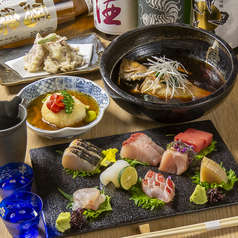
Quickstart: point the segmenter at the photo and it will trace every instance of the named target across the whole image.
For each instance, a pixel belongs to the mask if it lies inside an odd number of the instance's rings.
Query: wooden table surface
[[[87,139],[141,130],[163,126],[161,123],[145,121],[135,117],[123,110],[111,100],[111,102],[101,122],[92,130],[81,136],[83,139]],[[237,162],[238,162],[238,146],[237,142],[238,128],[237,124],[238,114],[238,85],[237,83],[229,96],[222,105],[198,120],[211,120],[225,142]],[[215,209],[184,215],[180,215],[148,222],[152,231],[160,230],[187,225],[225,218],[238,215],[238,205]],[[93,32],[100,33],[94,28],[93,17],[84,14],[76,18],[76,19],[71,25],[67,25],[56,32],[61,35],[70,38]],[[114,238],[132,235],[139,234],[139,224],[125,226],[79,235],[73,237],[82,238]],[[57,141],[39,137],[28,129],[28,134],[26,158],[26,163],[31,164],[29,153],[29,149],[72,141],[70,139]],[[184,235],[174,236],[172,237],[186,237],[205,238],[216,237],[233,238],[238,237],[238,228],[234,227],[212,231],[196,233]],[[26,84],[14,86],[0,86],[0,100],[9,100],[19,92]],[[91,80],[104,88],[103,82],[99,71],[81,75],[80,76]],[[9,238],[10,236],[2,221],[0,223],[0,238]],[[109,42],[102,38],[102,42],[107,46]],[[25,42],[32,43],[32,39]]]

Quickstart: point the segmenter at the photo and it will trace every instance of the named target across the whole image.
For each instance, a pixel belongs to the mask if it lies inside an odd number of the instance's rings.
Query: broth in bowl
[[[40,96],[35,99],[29,104],[27,108],[28,116],[27,121],[33,126],[41,129],[48,130],[57,130],[65,127],[66,126],[62,126],[56,125],[45,120],[42,114],[42,110],[43,104],[45,99],[57,92],[52,92],[50,93],[46,93]],[[98,114],[100,109],[98,104],[96,100],[91,96],[87,94],[84,93],[71,90],[67,90],[68,93],[72,96],[78,100],[87,108],[87,112],[91,111],[95,111],[96,117],[93,119],[95,120]],[[87,119],[85,118],[80,119],[75,122],[69,127],[82,127],[87,125],[92,122],[84,119]],[[71,116],[69,114],[65,116],[61,114],[60,116],[59,114],[59,120],[63,120],[64,116],[67,121],[67,116]],[[75,116],[80,117],[80,114]]]

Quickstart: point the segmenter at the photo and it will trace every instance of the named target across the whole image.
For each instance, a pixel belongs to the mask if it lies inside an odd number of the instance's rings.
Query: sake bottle
[[[45,35],[56,31],[58,26],[63,23],[68,22],[71,20],[75,19],[75,17],[87,11],[92,11],[92,0],[16,0],[12,1],[1,1],[0,8],[0,46],[23,40],[29,38],[34,38],[38,32],[42,35]]]
[[[111,40],[117,36],[136,27],[137,27],[137,0],[106,0],[108,1],[102,0],[93,0],[94,23],[95,27],[99,32],[100,36],[108,40]]]
[[[193,26],[197,27],[211,31],[221,37],[229,44],[233,47],[238,47],[238,41],[237,32],[238,28],[237,24],[238,20],[238,16],[237,12],[238,8],[238,0],[194,0],[193,7]]]
[[[164,1],[156,0],[138,0],[138,24],[139,26],[155,24],[162,23],[181,23],[192,24],[193,17],[192,10],[192,5],[193,1],[191,0],[162,0]]]

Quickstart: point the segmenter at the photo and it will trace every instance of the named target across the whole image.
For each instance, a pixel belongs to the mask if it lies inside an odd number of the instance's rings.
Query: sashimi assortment
[[[165,179],[164,176],[158,173],[152,172],[154,171],[149,170],[142,181],[142,188],[145,193],[148,197],[153,198],[159,199],[167,203],[171,201],[175,195],[175,185],[173,181],[169,178]]]
[[[144,133],[139,132],[133,134],[122,143],[119,160],[110,160],[106,166],[108,166],[100,175],[100,179],[101,185],[106,186],[110,183],[114,184],[115,189],[119,189],[130,190],[131,187],[138,184],[138,174],[136,168],[133,167],[136,163],[132,166],[132,162],[127,161],[139,162],[143,165],[148,166],[148,164],[156,168],[163,173],[179,175],[187,171],[192,161],[196,159],[196,155],[201,151],[208,147],[213,141],[213,135],[210,133],[190,128],[189,129],[176,135],[173,141],[167,144],[166,150],[160,146]],[[93,173],[105,157],[100,148],[88,142],[81,139],[76,139],[70,143],[69,147],[64,150],[62,161],[63,167],[74,170],[85,170]],[[166,178],[160,173],[155,172],[149,169],[142,179],[140,187],[144,197],[161,200],[163,204],[171,202],[175,196],[175,185],[170,176]],[[80,209],[91,209],[96,211],[100,205],[105,201],[107,195],[101,194],[97,188],[84,188],[74,191],[72,207],[73,211]],[[200,181],[210,184],[215,183],[219,184],[228,182],[228,176],[221,166],[203,155],[200,171]],[[207,195],[203,188],[197,187],[190,201],[201,204],[200,200],[194,199],[200,191],[203,191],[203,198]],[[204,201],[218,200],[223,196],[217,191],[213,193],[219,195],[219,199],[214,197],[207,199],[202,199]],[[238,179],[233,176],[236,182]]]

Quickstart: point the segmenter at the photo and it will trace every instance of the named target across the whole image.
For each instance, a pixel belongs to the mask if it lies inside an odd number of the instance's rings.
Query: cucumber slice
[[[138,174],[135,168],[131,166],[127,166],[123,168],[122,168],[119,173],[118,178],[119,183],[122,188],[126,190],[129,190],[131,187],[132,186],[136,184],[138,179]]]

